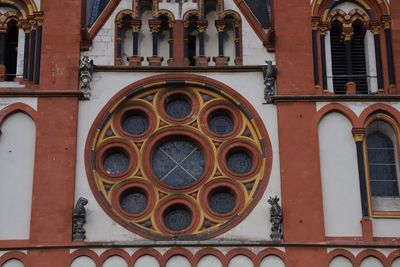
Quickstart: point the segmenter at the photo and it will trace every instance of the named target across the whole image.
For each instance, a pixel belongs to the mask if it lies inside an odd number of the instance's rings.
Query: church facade
[[[46,0],[0,0],[0,182],[0,267],[129,267],[133,266],[160,267],[212,266],[233,267],[400,267],[400,261],[400,41],[400,2],[384,0],[91,0],[50,1]]]

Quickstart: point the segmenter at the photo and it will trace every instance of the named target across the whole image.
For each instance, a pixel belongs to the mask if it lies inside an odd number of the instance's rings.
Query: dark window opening
[[[357,94],[368,94],[368,89],[366,69],[365,49],[364,44],[365,31],[363,26],[360,21],[356,21],[353,25],[353,29],[354,33],[351,44],[352,68],[352,81],[356,83]]]
[[[7,31],[6,40],[5,53],[6,81],[13,81],[16,75],[17,63],[18,41],[18,32],[17,23],[15,20],[11,20],[7,25]]]
[[[196,65],[195,61],[196,53],[196,44],[197,40],[196,35],[189,35],[188,40],[188,57],[190,61],[190,66],[194,66]]]
[[[334,94],[346,94],[345,87],[347,82],[346,71],[346,61],[345,48],[344,43],[342,39],[342,26],[340,22],[334,21],[332,24],[330,34],[331,32],[331,52],[332,64],[333,84]]]

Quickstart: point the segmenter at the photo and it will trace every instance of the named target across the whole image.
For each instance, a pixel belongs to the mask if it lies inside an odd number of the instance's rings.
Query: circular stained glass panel
[[[227,165],[230,171],[237,174],[244,174],[250,171],[252,168],[253,162],[252,164],[252,159],[248,153],[244,151],[240,150],[228,154],[227,161]]]
[[[164,218],[164,223],[167,228],[172,231],[181,231],[186,229],[191,225],[192,221],[192,215],[190,211],[184,207],[176,206],[166,211],[163,218]]]
[[[147,118],[142,112],[136,111],[132,111],[127,114],[124,117],[122,121],[122,129],[126,132],[133,135],[140,135],[144,133],[148,130],[149,126],[149,122]]]
[[[106,173],[110,175],[120,175],[124,173],[128,170],[129,166],[129,160],[128,156],[124,153],[119,151],[115,151],[111,152],[108,152],[103,161],[103,167]]]
[[[230,116],[224,112],[218,112],[213,114],[212,114],[209,119],[208,124],[209,129],[214,133],[218,135],[225,135],[231,133],[233,129],[233,122]]]
[[[183,119],[188,116],[191,112],[192,108],[191,104],[185,96],[181,95],[177,94],[179,95],[174,95],[166,99],[165,107],[165,111],[171,118],[178,119]]]
[[[226,214],[232,211],[235,207],[236,203],[236,199],[235,197],[229,189],[223,188],[222,189],[218,189],[211,193],[209,197],[208,202],[210,207],[215,213],[222,214]]]
[[[178,188],[188,186],[197,182],[203,174],[205,167],[205,161],[203,153],[195,143],[188,140],[182,140],[182,138],[176,138],[165,142],[156,147],[153,153],[152,160],[152,169],[157,179],[167,186]]]
[[[120,204],[122,209],[126,212],[133,215],[139,214],[145,210],[148,204],[148,201],[147,196],[142,190],[138,189],[130,189],[122,194],[120,198]]]

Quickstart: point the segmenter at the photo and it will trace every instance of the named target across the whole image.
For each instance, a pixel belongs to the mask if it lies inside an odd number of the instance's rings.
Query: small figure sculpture
[[[282,224],[283,220],[282,210],[279,204],[279,200],[278,196],[274,196],[276,197],[270,197],[268,201],[268,202],[271,206],[270,211],[271,233],[270,237],[273,240],[280,240],[283,238],[282,229],[283,228]]]
[[[267,62],[266,60],[267,65],[263,67],[263,71],[264,83],[265,86],[264,91],[264,98],[267,104],[272,103],[271,97],[275,95],[275,86],[277,74],[277,67],[272,65],[272,61],[268,60]]]
[[[77,202],[74,209],[73,214],[73,241],[84,241],[86,237],[85,234],[86,232],[83,226],[86,222],[86,216],[85,205],[87,205],[88,201],[86,198],[80,197]]]
[[[91,90],[90,83],[92,79],[93,69],[93,60],[89,61],[89,57],[87,56],[83,56],[83,57],[79,62],[79,71],[80,79],[79,88],[82,93],[83,91],[83,100],[89,100],[91,96]]]

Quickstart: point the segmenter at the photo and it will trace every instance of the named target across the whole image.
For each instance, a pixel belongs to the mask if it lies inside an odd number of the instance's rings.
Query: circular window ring
[[[129,138],[134,141],[141,141],[146,138],[152,133],[153,133],[157,126],[157,117],[155,112],[152,108],[151,105],[143,101],[137,100],[138,101],[129,102],[118,110],[116,113],[115,118],[113,122],[113,125],[118,133],[123,136]],[[130,114],[128,113],[141,113],[147,119],[148,123],[148,127],[143,133],[139,134],[133,134],[129,133],[122,128],[123,120]]]
[[[240,114],[235,106],[229,103],[222,101],[212,101],[205,106],[202,110],[199,116],[200,125],[203,131],[209,135],[214,139],[220,141],[225,141],[225,140],[239,135],[243,127],[243,120]],[[215,113],[224,114],[230,117],[233,123],[233,130],[226,134],[220,135],[216,133],[209,128],[209,120]]]
[[[97,168],[102,177],[114,182],[122,180],[130,176],[139,166],[138,161],[138,152],[136,148],[130,145],[127,141],[115,138],[111,138],[104,142],[100,147],[96,149],[96,160],[95,160]],[[108,153],[116,151],[114,152],[120,152],[126,155],[129,161],[127,169],[123,172],[119,174],[112,174],[108,173],[106,169],[104,168],[103,163]]]
[[[165,89],[161,90],[157,97],[157,110],[160,115],[166,122],[170,123],[181,124],[185,124],[191,122],[196,118],[196,114],[198,113],[200,105],[200,100],[198,95],[191,90],[176,88],[178,89],[170,88]],[[191,106],[191,110],[185,117],[181,118],[175,118],[168,115],[165,109],[165,105],[168,101],[170,99],[176,97],[183,98],[189,102]]]
[[[137,179],[130,179],[117,185],[115,189],[112,190],[111,194],[111,198],[112,206],[125,217],[130,220],[136,220],[134,221],[142,220],[147,217],[151,215],[151,212],[154,208],[156,201],[156,194],[151,184],[141,179],[135,178]],[[120,200],[124,193],[130,190],[136,190],[141,191],[145,193],[147,198],[147,206],[144,210],[139,213],[135,214],[130,213],[124,210],[121,205]]]
[[[205,185],[200,193],[200,203],[206,214],[213,220],[224,220],[231,217],[243,208],[245,201],[246,194],[244,189],[239,183],[235,182],[230,179],[226,178],[218,178],[206,184]],[[235,198],[235,204],[234,208],[230,211],[226,213],[220,213],[216,212],[210,207],[209,203],[209,199],[210,195],[219,190],[228,190]]]
[[[200,211],[194,201],[189,198],[185,196],[184,197],[180,196],[172,196],[164,199],[158,204],[154,213],[154,218],[156,227],[158,227],[160,231],[164,234],[171,236],[178,236],[186,234],[191,233],[197,229],[198,229],[201,224],[201,216]],[[191,221],[190,225],[186,228],[182,230],[178,231],[174,231],[170,229],[165,225],[164,220],[164,216],[166,212],[170,209],[175,207],[183,207],[189,211],[191,215]]]
[[[228,141],[228,142],[222,144],[218,152],[218,162],[222,172],[226,174],[229,177],[235,178],[242,181],[248,181],[254,178],[254,175],[256,175],[260,169],[262,161],[261,154],[262,154],[256,146],[251,142],[243,138],[237,138]],[[235,151],[243,151],[248,154],[251,159],[252,163],[251,169],[244,173],[238,173],[234,172],[228,167],[227,160],[228,156]]]
[[[162,188],[167,190],[170,192],[187,192],[196,188],[207,181],[207,177],[211,177],[214,170],[213,162],[215,162],[214,146],[198,131],[186,126],[175,126],[171,127],[166,127],[158,131],[157,134],[152,135],[143,145],[142,162],[143,170],[147,176],[155,183]],[[204,156],[204,170],[202,175],[197,180],[197,181],[187,186],[179,187],[180,188],[169,186],[157,178],[152,169],[152,161],[154,150],[157,146],[165,141],[176,137],[181,138],[186,138],[194,142],[201,150]]]

